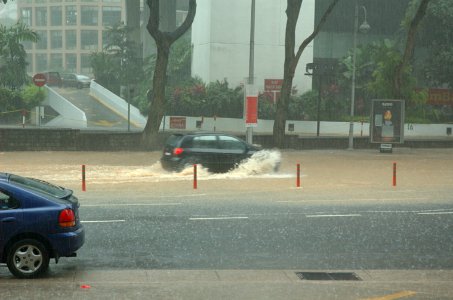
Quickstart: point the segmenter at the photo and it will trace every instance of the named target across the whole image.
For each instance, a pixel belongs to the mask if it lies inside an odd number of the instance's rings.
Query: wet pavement
[[[1,171],[39,178],[74,189],[79,198],[86,217],[91,220],[102,212],[110,211],[119,218],[127,219],[127,215],[111,208],[129,206],[133,216],[147,213],[146,207],[150,207],[149,221],[155,217],[162,221],[163,226],[173,226],[169,222],[177,217],[188,223],[191,218],[230,217],[255,218],[264,230],[272,218],[289,222],[296,219],[298,213],[309,222],[328,218],[333,213],[356,220],[358,215],[374,214],[392,216],[392,222],[403,222],[407,216],[413,225],[413,242],[417,239],[417,231],[425,237],[429,237],[429,231],[423,231],[423,225],[428,224],[425,217],[447,233],[437,236],[434,230],[431,235],[437,240],[446,238],[442,245],[433,241],[431,248],[445,249],[452,246],[448,239],[448,233],[453,224],[453,149],[417,149],[399,148],[392,154],[384,154],[371,150],[352,151],[340,150],[308,151],[282,151],[281,156],[281,169],[273,174],[268,167],[279,157],[275,152],[269,152],[268,160],[252,161],[238,170],[225,174],[210,174],[201,170],[197,189],[193,190],[193,171],[188,169],[180,173],[170,173],[161,169],[158,162],[161,152],[0,152]],[[6,268],[0,268],[0,299],[43,298],[96,299],[110,298],[121,299],[302,299],[451,299],[453,294],[453,274],[449,265],[452,258],[442,251],[446,261],[443,268],[441,258],[435,268],[412,268],[367,268],[365,264],[339,271],[355,272],[362,281],[302,281],[294,272],[313,270],[313,265],[303,263],[291,268],[277,260],[266,263],[272,268],[207,267],[165,269],[159,268],[90,268],[77,263],[82,257],[52,267],[49,277],[30,281],[17,280],[11,277]],[[209,232],[227,232],[227,228],[236,228],[230,223],[205,226]],[[87,192],[81,192],[81,164],[87,165]],[[296,163],[301,164],[301,188],[296,187]],[[93,243],[88,241],[80,253],[88,256]],[[397,164],[396,186],[393,186],[393,163]],[[283,258],[286,250],[278,248]],[[385,225],[392,227],[388,217]],[[143,205],[132,211],[133,205]],[[86,224],[92,230],[99,227]],[[312,233],[325,227],[313,228]],[[168,212],[168,218],[159,212]],[[338,222],[344,227],[347,221]],[[244,250],[244,257],[251,254]],[[190,206],[176,205],[181,202]],[[381,243],[386,243],[383,235]],[[382,259],[385,266],[385,255]]]

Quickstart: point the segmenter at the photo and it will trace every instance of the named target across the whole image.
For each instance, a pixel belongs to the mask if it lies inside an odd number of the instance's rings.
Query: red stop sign
[[[41,73],[38,73],[34,75],[32,79],[33,82],[36,86],[41,87],[45,85],[47,81],[45,75]]]

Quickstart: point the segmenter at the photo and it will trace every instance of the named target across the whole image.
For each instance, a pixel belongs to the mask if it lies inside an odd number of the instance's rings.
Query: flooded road
[[[90,184],[113,184],[139,182],[158,182],[192,180],[193,176],[193,167],[189,167],[180,172],[170,172],[163,169],[159,161],[161,153],[157,152],[144,153],[138,152],[113,152],[109,153],[89,152],[8,152],[0,154],[4,172],[16,173],[26,177],[34,177],[49,181],[70,184],[81,179],[81,166],[85,164]],[[274,168],[281,160],[281,152],[274,150],[263,150],[246,160],[234,169],[227,173],[219,174],[211,173],[201,166],[197,167],[199,180],[232,179],[259,178],[287,178],[292,176],[291,174],[279,173],[274,172]]]
[[[225,174],[212,174],[200,169],[198,189],[192,189],[193,170],[189,168],[179,173],[163,171],[159,163],[161,152],[8,152],[0,153],[1,171],[39,178],[73,189],[80,202],[80,215],[87,232],[87,239],[77,259],[64,259],[57,265],[51,265],[55,277],[66,275],[69,269],[84,273],[95,270],[158,269],[326,269],[453,269],[451,230],[453,226],[453,149],[396,149],[390,156],[373,150],[355,151],[338,150],[310,151],[267,151]],[[81,190],[81,164],[86,164],[87,192]],[[392,166],[395,161],[398,165],[397,185],[392,187]],[[296,163],[301,165],[301,188],[296,188]],[[279,171],[273,173],[273,164],[278,160],[282,161]]]
[[[443,195],[448,198],[451,193],[453,184],[453,149],[420,149],[396,148],[393,154],[382,154],[375,150],[357,150],[353,151],[341,150],[283,151],[267,150],[246,161],[230,172],[222,174],[211,174],[200,166],[198,170],[198,193],[212,193],[216,195],[232,195],[238,193],[258,193],[263,200],[270,191],[282,197],[284,194],[293,195],[296,187],[296,165],[300,164],[301,187],[297,194],[306,196],[322,198],[325,196],[343,198],[366,197],[372,199],[379,199],[381,193],[409,193],[415,195],[428,195],[432,198]],[[189,167],[181,172],[169,172],[162,169],[159,160],[161,156],[160,150],[152,152],[0,152],[0,171],[41,179],[73,189],[80,198],[101,196],[109,192],[120,193],[134,192],[135,196],[145,197],[151,196],[162,196],[192,193],[193,168]],[[81,165],[86,165],[86,177],[87,193],[81,193]],[[392,187],[393,164],[397,163],[397,185]],[[282,161],[279,170],[274,173],[273,168],[277,161]]]

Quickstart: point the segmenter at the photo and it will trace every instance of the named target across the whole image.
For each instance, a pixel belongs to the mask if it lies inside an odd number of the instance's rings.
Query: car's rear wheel
[[[11,273],[18,278],[36,278],[47,270],[49,265],[49,253],[45,246],[39,241],[32,239],[25,239],[17,242],[10,247],[7,259],[7,265]]]

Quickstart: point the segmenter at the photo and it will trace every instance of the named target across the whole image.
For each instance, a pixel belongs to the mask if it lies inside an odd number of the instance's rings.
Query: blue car
[[[79,219],[78,210],[79,206],[78,199],[74,196],[72,191],[40,180],[18,176],[13,174],[0,173],[0,263],[6,264],[13,275],[20,278],[34,278],[44,273],[48,268],[50,259],[54,258],[57,264],[60,257],[76,257],[76,251],[84,244],[85,231]]]

